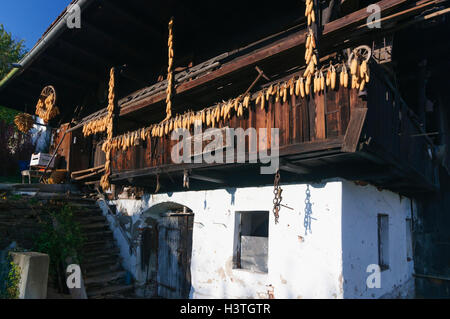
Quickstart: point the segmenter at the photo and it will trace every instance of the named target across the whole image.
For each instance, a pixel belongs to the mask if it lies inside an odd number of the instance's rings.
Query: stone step
[[[97,223],[84,224],[80,225],[81,229],[87,231],[85,230],[100,229],[109,228],[109,224],[106,222],[95,222]]]
[[[111,266],[120,265],[119,260],[121,259],[116,257],[117,258],[109,258],[98,261],[90,262],[83,262],[81,266],[82,270],[83,268],[87,274],[94,272],[111,267]]]
[[[115,244],[114,240],[102,239],[93,239],[89,240],[89,238],[83,245],[83,250],[88,251],[91,249],[101,250],[104,249],[108,248],[112,248],[116,245]]]
[[[102,222],[106,223],[107,221],[106,217],[102,215],[94,215],[92,216],[84,216],[76,218],[75,217],[75,221],[82,225],[89,223],[95,223]]]
[[[104,274],[96,276],[93,276],[89,275],[86,277],[84,282],[86,286],[89,286],[93,284],[104,283],[106,283],[125,277],[126,271],[117,271],[115,272],[107,272]]]
[[[112,240],[114,239],[113,234],[114,233],[110,230],[105,230],[103,231],[97,231],[85,232],[84,234],[88,239],[88,241],[91,241],[91,239],[95,238],[99,239]]]
[[[103,249],[93,250],[89,250],[84,252],[83,255],[85,258],[94,257],[105,255],[117,255],[121,252],[120,251],[116,246],[112,246],[114,247]]]
[[[92,268],[91,269],[84,271],[85,278],[86,277],[92,277],[102,275],[113,272],[123,270],[122,266],[117,262],[117,263],[106,266],[102,266],[101,268],[96,268],[98,269]]]
[[[102,210],[98,207],[91,207],[93,208],[86,209],[82,208],[78,209],[75,210],[74,215],[76,217],[94,215],[103,215],[103,214]]]
[[[83,261],[88,264],[90,263],[101,262],[101,261],[110,259],[113,260],[119,260],[120,256],[118,253],[101,253],[95,256],[93,255],[87,257],[85,256],[84,255]]]
[[[93,202],[94,203],[74,202],[70,202],[70,205],[75,208],[82,209],[99,209],[97,203]]]
[[[116,285],[114,286],[110,286],[93,290],[89,290],[88,289],[87,294],[89,298],[100,298],[103,296],[131,291],[134,289],[134,285]]]

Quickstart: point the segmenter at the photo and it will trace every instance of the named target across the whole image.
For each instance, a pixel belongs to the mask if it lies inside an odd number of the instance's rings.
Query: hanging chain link
[[[282,195],[282,190],[280,186],[279,185],[280,179],[280,175],[279,171],[276,172],[274,183],[274,198],[273,202],[274,206],[273,208],[273,212],[275,219],[275,224],[278,224],[279,218],[279,214],[282,198],[281,193]]]
[[[189,189],[189,174],[187,170],[184,170],[183,179],[183,188]]]
[[[311,217],[312,213],[312,205],[310,199],[311,197],[309,185],[307,185],[305,203],[305,215],[304,219],[305,235],[307,235],[308,229],[311,234],[311,221],[313,218]]]

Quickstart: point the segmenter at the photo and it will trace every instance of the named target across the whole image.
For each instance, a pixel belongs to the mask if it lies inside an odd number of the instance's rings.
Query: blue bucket
[[[29,169],[30,161],[26,161],[20,160],[18,161],[19,167],[20,172],[25,171],[23,170],[27,170]]]

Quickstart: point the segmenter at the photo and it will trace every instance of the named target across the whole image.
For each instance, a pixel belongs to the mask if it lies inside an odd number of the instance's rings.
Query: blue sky
[[[3,24],[5,28],[8,32],[11,32],[16,39],[25,39],[25,44],[27,49],[31,49],[48,27],[68,5],[72,1],[68,0],[0,0],[0,24]]]

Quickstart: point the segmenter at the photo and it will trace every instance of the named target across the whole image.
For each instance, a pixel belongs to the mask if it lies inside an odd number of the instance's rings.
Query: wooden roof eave
[[[244,55],[222,65],[217,69],[193,80],[179,84],[175,89],[175,94],[183,94],[201,86],[211,83],[223,77],[227,76],[244,68],[255,66],[265,60],[274,57],[294,48],[304,44],[305,40],[305,30],[301,30],[271,44],[255,51]],[[324,37],[330,36],[338,31],[352,26],[367,19],[372,14],[365,9],[361,9],[341,18],[326,24],[322,33]],[[148,96],[121,103],[121,108],[120,115],[123,116],[137,111],[157,103],[163,102],[166,97],[165,91],[159,91],[158,93]],[[391,10],[407,2],[406,0],[383,0],[376,3],[380,6],[382,14]]]
[[[175,88],[175,95],[185,94],[195,89],[213,82],[237,72],[241,69],[254,66],[270,58],[280,55],[285,52],[299,46],[303,45],[305,41],[305,30],[301,30],[257,50],[234,59],[224,64],[217,65],[213,64],[216,68],[189,81],[183,81],[183,71],[175,76],[178,83]],[[124,116],[129,115],[135,112],[164,101],[166,97],[165,86],[165,81],[163,81],[133,93],[119,101],[120,111],[120,116]],[[335,36],[338,31],[357,25],[358,23],[366,21],[371,13],[365,9],[361,9],[339,19],[333,21],[325,25],[322,34],[324,38]],[[407,2],[406,0],[382,0],[377,3],[381,9],[381,13],[384,14]],[[72,130],[79,128],[85,123],[94,119],[100,118],[106,114],[106,107],[86,117],[77,125]],[[210,60],[219,60],[222,55]],[[145,91],[153,91],[153,93],[145,93]],[[230,55],[225,52],[226,58]],[[151,88],[157,86],[155,90]]]

